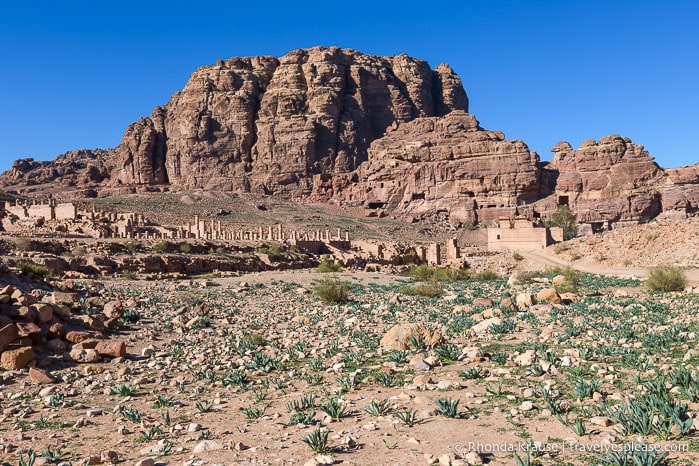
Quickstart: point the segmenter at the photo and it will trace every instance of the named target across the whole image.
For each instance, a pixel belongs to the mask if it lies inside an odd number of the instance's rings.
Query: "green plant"
[[[579,399],[591,398],[595,392],[599,391],[601,386],[602,382],[598,380],[588,381],[580,377],[574,381],[573,386],[573,391]]]
[[[413,427],[417,422],[417,412],[412,409],[407,409],[406,411],[402,411],[394,414],[393,416],[397,417],[402,423],[408,427]]]
[[[320,273],[331,273],[340,272],[342,269],[341,265],[333,261],[329,257],[325,256],[327,257],[323,257],[317,268],[316,266],[315,272]]]
[[[444,292],[444,287],[442,283],[437,281],[433,281],[429,282],[422,282],[412,285],[406,285],[400,288],[399,292],[402,294],[412,296],[420,296],[426,298],[435,298],[441,296]]]
[[[48,277],[50,273],[47,267],[31,262],[21,261],[16,264],[16,266],[22,274],[27,275],[31,274],[40,278],[44,279]]]
[[[158,426],[151,426],[141,431],[141,437],[135,440],[138,442],[149,442],[153,440],[158,434],[162,433],[162,429]]]
[[[666,292],[675,291],[683,291],[687,285],[687,280],[685,272],[680,268],[672,266],[659,266],[657,267],[653,267],[649,272],[644,284],[649,290]]]
[[[295,412],[290,416],[290,420],[288,424],[289,426],[298,424],[303,425],[310,425],[313,423],[316,412],[314,410],[309,412]]]
[[[180,243],[178,246],[178,251],[181,253],[185,254],[189,254],[190,253],[192,249],[190,244],[188,243]]]
[[[384,399],[380,401],[376,401],[375,399],[372,399],[369,405],[364,408],[363,407],[363,411],[370,414],[374,416],[384,416],[389,412],[391,408],[391,404],[388,399]]]
[[[63,450],[66,444],[54,447],[50,445],[45,449],[42,450],[41,454],[48,462],[53,463],[58,463],[61,459],[63,455]]]
[[[36,458],[36,454],[33,449],[30,448],[27,452],[27,457],[26,457],[22,454],[20,454],[19,459],[19,466],[33,466],[35,462]]]
[[[325,404],[320,406],[320,409],[328,415],[334,420],[339,420],[345,414],[346,410],[346,404],[338,398],[332,398]]]
[[[173,402],[174,401],[170,398],[164,395],[159,395],[156,400],[153,406],[155,409],[159,409],[172,406]]]
[[[482,377],[482,367],[476,366],[458,372],[458,376],[466,380],[471,380],[478,379]]]
[[[142,414],[138,410],[134,408],[130,408],[122,406],[119,411],[121,416],[126,419],[136,424],[140,423],[142,419]]]
[[[110,388],[111,394],[123,396],[125,397],[134,395],[136,391],[135,388],[127,384],[121,384]]]
[[[475,277],[476,280],[481,281],[491,281],[496,280],[500,277],[499,276],[496,272],[488,269],[487,269],[478,273]]]
[[[446,363],[452,363],[458,360],[461,354],[461,349],[456,344],[452,343],[442,344],[434,347],[433,350],[436,355],[440,358],[441,362]]]
[[[140,312],[135,310],[128,309],[124,311],[124,320],[125,320],[131,323],[135,323],[141,320],[141,316]]]
[[[326,304],[339,304],[349,302],[349,292],[350,288],[349,283],[340,281],[335,279],[326,279],[314,288],[315,294]]]
[[[450,418],[458,418],[462,416],[458,411],[459,400],[454,400],[450,398],[437,399],[436,404],[440,413],[445,417]]]
[[[266,408],[258,408],[254,406],[250,405],[251,406],[246,406],[242,408],[247,420],[253,420],[257,419],[263,415],[266,410]]]
[[[518,261],[518,262],[524,260],[524,256],[517,252],[514,252],[512,256],[513,260]]]
[[[632,448],[625,448],[619,451],[610,450],[605,452],[605,455],[595,455],[596,460],[600,461],[600,464],[606,466],[665,466],[670,464],[667,461],[668,452],[660,452],[656,449],[644,444],[634,444]]]
[[[203,413],[207,413],[212,411],[213,407],[207,402],[202,403],[201,401],[196,401],[195,406],[199,412]]]
[[[168,242],[164,241],[160,241],[160,242],[155,243],[152,247],[153,252],[161,254],[168,252],[170,246]]]
[[[310,434],[301,437],[302,442],[306,443],[312,450],[316,454],[321,454],[325,453],[329,449],[327,444],[329,431],[325,430],[318,429],[314,429]]]
[[[126,279],[127,280],[132,280],[136,278],[136,274],[135,272],[131,270],[126,269],[122,271],[122,278]]]
[[[559,205],[555,212],[551,216],[551,220],[545,223],[548,228],[555,227],[559,227],[563,229],[563,239],[566,241],[575,238],[578,230],[577,225],[577,221],[575,216],[567,205]]]

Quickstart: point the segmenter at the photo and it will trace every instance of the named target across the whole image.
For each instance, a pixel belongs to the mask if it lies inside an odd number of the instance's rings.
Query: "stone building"
[[[501,218],[494,227],[488,228],[488,251],[498,251],[537,250],[546,248],[549,245],[563,240],[563,231],[561,227],[548,228],[540,223],[534,222],[526,218],[518,217],[513,219]]]

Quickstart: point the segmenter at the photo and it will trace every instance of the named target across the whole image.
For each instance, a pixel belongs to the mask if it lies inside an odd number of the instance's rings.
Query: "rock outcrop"
[[[383,209],[408,215],[423,216],[435,214],[447,215],[451,220],[466,222],[488,221],[513,214],[518,205],[534,202],[538,197],[540,184],[539,175],[539,159],[536,153],[530,151],[524,142],[517,140],[505,140],[503,133],[483,130],[473,115],[460,111],[455,111],[443,117],[419,118],[390,129],[384,137],[375,141],[369,148],[369,159],[354,173],[337,177],[317,176],[314,194],[353,203],[358,203],[374,209]]]
[[[575,214],[579,222],[600,225],[646,222],[667,210],[695,211],[698,206],[696,196],[699,191],[696,174],[689,167],[681,173],[677,170],[665,170],[659,167],[642,145],[635,144],[628,138],[613,134],[597,141],[591,140],[584,141],[576,151],[568,142],[560,142],[552,148],[554,159],[542,168],[542,200],[536,203],[535,209],[545,215],[550,214],[560,204],[568,205]],[[543,196],[548,190],[553,193],[547,197]],[[682,179],[689,186],[680,186]]]
[[[333,46],[294,50],[280,58],[264,56],[226,59],[194,71],[183,90],[175,93],[169,102],[128,127],[119,146],[113,149],[71,151],[48,163],[22,159],[0,177],[0,189],[25,194],[52,194],[57,197],[90,197],[164,190],[202,189],[211,191],[274,194],[299,199],[318,199],[363,206],[375,213],[390,212],[405,216],[447,218],[459,222],[485,222],[517,213],[547,217],[561,204],[569,205],[580,221],[604,227],[611,223],[644,222],[667,210],[692,214],[699,209],[699,165],[666,170],[659,167],[644,149],[627,138],[615,135],[584,143],[575,151],[569,143],[557,143],[551,163],[544,163],[520,140],[506,140],[501,132],[483,130],[468,112],[468,99],[458,75],[445,63],[432,70],[427,62],[404,55],[383,58]]]
[[[118,188],[168,185],[170,189],[202,188],[212,190],[286,194],[297,196],[310,193],[313,174],[346,172],[356,169],[367,157],[367,148],[392,125],[423,117],[443,115],[455,110],[468,110],[468,100],[459,78],[448,65],[441,65],[434,70],[424,61],[404,55],[385,57],[367,55],[350,49],[317,47],[292,51],[282,58],[268,57],[231,58],[199,69],[193,73],[182,91],[175,93],[166,105],[156,108],[149,118],[143,118],[128,127],[119,146],[107,151],[80,151],[63,155],[53,162],[24,161],[0,177],[0,187],[15,189],[46,182],[57,182],[66,187],[97,187],[107,194],[118,192],[104,187]]]

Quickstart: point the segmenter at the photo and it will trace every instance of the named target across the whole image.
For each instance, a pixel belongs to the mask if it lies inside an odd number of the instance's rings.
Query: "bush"
[[[412,265],[410,267],[405,273],[406,276],[414,278],[420,281],[431,282],[439,280],[452,281],[458,281],[473,278],[473,273],[471,269],[465,268],[457,268],[453,267],[447,268],[439,268],[423,264],[418,266]]]
[[[129,241],[125,243],[124,244],[124,245],[127,251],[131,254],[133,254],[137,252],[139,246],[138,242],[134,241]]]
[[[495,272],[491,270],[487,269],[478,273],[475,278],[480,281],[488,281],[497,280],[500,276]]]
[[[561,227],[563,230],[563,239],[567,241],[574,238],[577,234],[577,221],[568,205],[559,205],[556,211],[552,215],[550,221],[546,223],[546,227]]]
[[[192,249],[190,244],[186,243],[180,243],[178,247],[179,252],[184,254],[188,254],[190,253]]]
[[[168,243],[164,241],[160,241],[160,242],[155,243],[152,248],[154,252],[162,254],[167,252],[169,248],[169,244]]]
[[[37,264],[30,262],[23,261],[17,263],[16,266],[22,274],[27,275],[32,274],[43,279],[49,276],[49,271],[47,267]]]
[[[324,257],[319,265],[315,270],[316,272],[321,273],[325,273],[338,272],[342,270],[341,265],[333,261],[328,257]]]
[[[38,250],[39,246],[36,242],[28,238],[21,237],[14,240],[14,245],[17,250],[21,251],[25,251],[25,252]]]
[[[260,248],[260,252],[268,256],[270,260],[274,261],[278,261],[285,258],[289,251],[282,245],[278,244],[272,244],[272,245]]]
[[[524,256],[523,256],[519,253],[518,252],[514,252],[512,257],[513,257],[514,260],[519,262],[520,261],[524,260]]]
[[[424,282],[413,285],[407,285],[400,288],[399,292],[402,294],[414,296],[419,296],[427,298],[435,298],[441,296],[444,291],[443,285],[438,282],[434,281],[432,282]]]
[[[554,287],[558,293],[577,293],[582,282],[580,272],[568,266],[559,273],[564,277],[563,283],[555,284]]]
[[[515,275],[515,279],[516,283],[521,284],[529,284],[533,282],[536,277],[537,279],[540,275],[540,272],[536,271],[530,271],[524,270],[526,271],[520,271]]]
[[[326,304],[333,304],[344,303],[349,300],[349,283],[340,281],[336,279],[326,279],[316,286],[314,290],[315,294]]]
[[[684,271],[678,267],[670,266],[659,266],[651,269],[644,283],[646,287],[651,290],[667,292],[672,291],[683,291],[687,285],[687,279]]]

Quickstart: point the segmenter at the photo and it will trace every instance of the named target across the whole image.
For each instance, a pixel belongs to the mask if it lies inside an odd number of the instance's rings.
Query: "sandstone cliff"
[[[539,158],[520,140],[506,140],[501,132],[483,130],[474,116],[460,111],[455,111],[443,117],[419,118],[389,130],[384,138],[375,140],[369,149],[369,159],[354,173],[334,178],[317,176],[314,194],[343,201],[415,216],[446,215],[453,221],[472,222],[493,220],[502,215],[510,216],[517,205],[535,201],[539,193]]]
[[[582,222],[644,222],[667,210],[693,213],[699,210],[699,165],[666,170],[660,168],[642,147],[621,136],[610,136],[597,141],[586,141],[576,150],[568,142],[555,145],[553,161],[544,164],[521,140],[506,140],[501,132],[481,129],[475,116],[468,114],[468,100],[459,77],[445,63],[432,70],[426,62],[404,55],[383,58],[348,49],[317,47],[292,51],[280,58],[260,56],[223,60],[195,71],[183,89],[162,106],[128,127],[120,144],[114,149],[70,151],[50,163],[21,159],[0,178],[1,189],[28,194],[52,193],[58,197],[104,196],[164,189],[171,190],[200,189],[231,192],[252,192],[346,203],[407,216],[448,218],[458,222],[484,222],[518,213],[549,216],[559,204],[568,204]]]
[[[81,151],[80,159],[68,153],[51,163],[27,162],[0,178],[0,185],[8,188],[55,181],[72,186],[81,184],[119,187],[169,184],[172,189],[202,188],[214,190],[303,195],[310,192],[312,174],[341,173],[356,169],[366,158],[369,145],[395,123],[467,109],[468,100],[459,78],[446,64],[432,70],[426,62],[403,55],[384,57],[368,55],[349,49],[316,47],[293,51],[281,58],[265,57],[232,58],[199,69],[193,73],[182,91],[176,92],[168,103],[155,109],[149,118],[143,118],[128,127],[119,146],[109,151]]]

